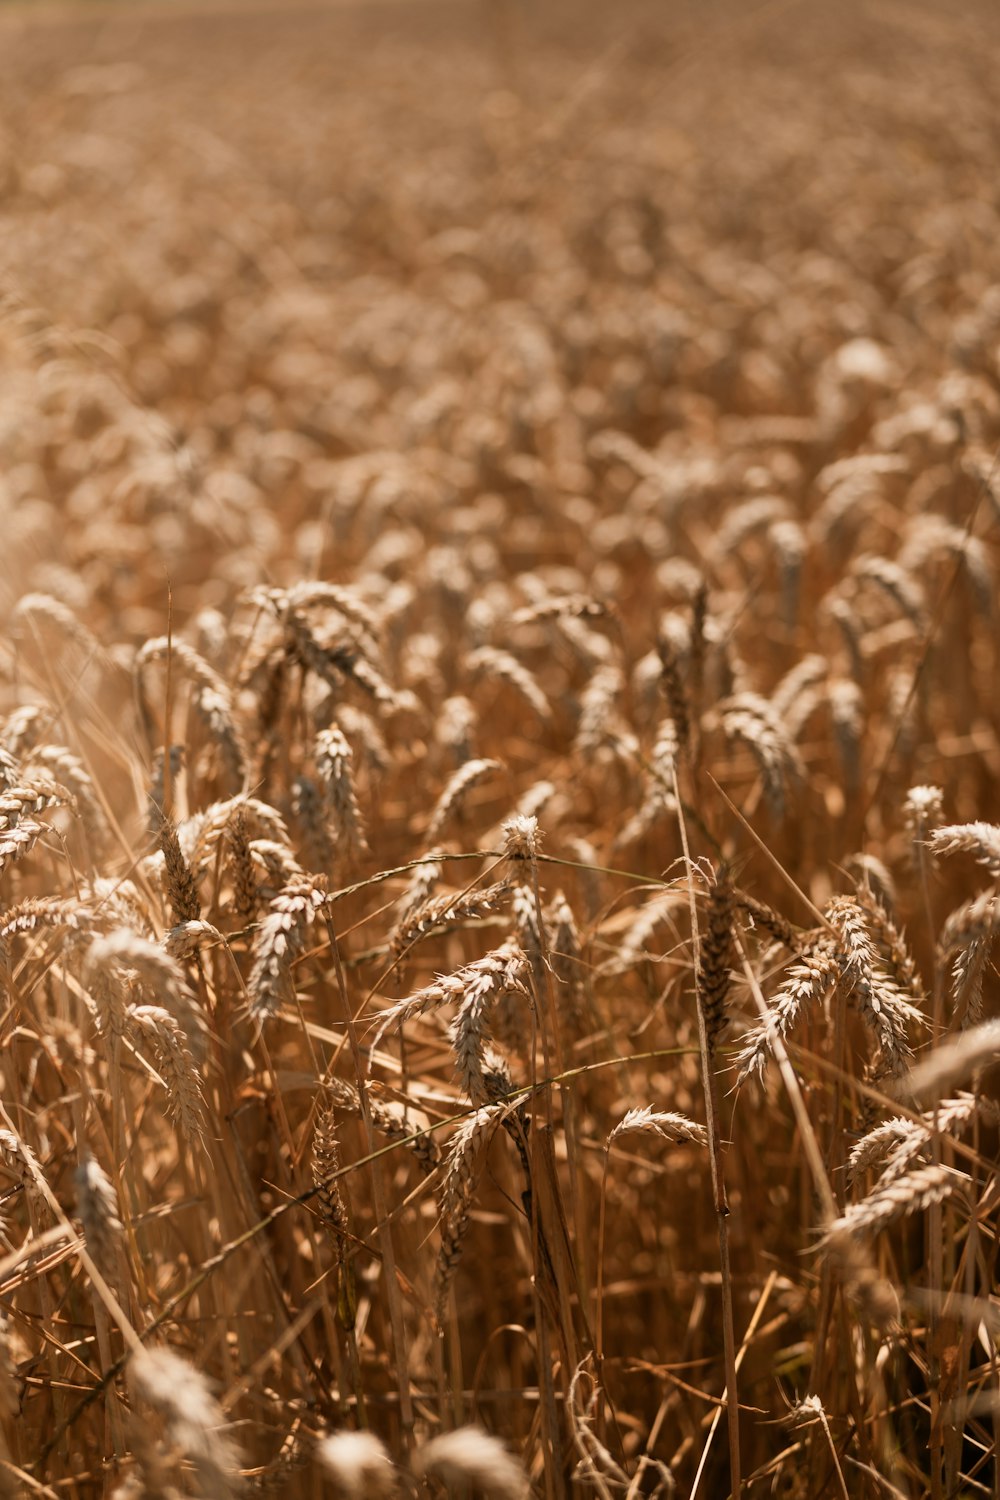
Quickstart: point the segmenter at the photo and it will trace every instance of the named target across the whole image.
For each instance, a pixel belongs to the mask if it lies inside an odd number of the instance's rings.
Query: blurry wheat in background
[[[998,991],[992,943],[1000,925],[1000,766],[997,607],[1000,410],[1000,29],[991,6],[895,5],[504,7],[413,1],[296,10],[9,9],[0,20],[0,611],[0,1066],[0,1484],[9,1496],[726,1496],[998,1496]]]

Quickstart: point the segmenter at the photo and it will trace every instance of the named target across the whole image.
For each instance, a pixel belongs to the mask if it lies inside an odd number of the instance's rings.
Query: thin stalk
[[[741,1489],[741,1467],[736,1349],[728,1223],[729,1209],[725,1188],[721,1137],[719,1126],[718,1084],[712,1058],[700,987],[700,947],[697,904],[688,837],[675,766],[673,776],[678,812],[678,824],[687,874],[694,968],[697,991],[697,1018],[707,1125],[713,1197],[717,1223],[720,1262],[726,1392],[728,1419],[731,1497],[735,1500]]]
[[[336,932],[329,908],[324,907],[324,917],[334,962],[344,1019],[355,1069],[360,1109],[365,1128],[369,1155],[372,1161],[371,1175],[376,1222],[383,1249],[384,1270],[390,1319],[396,1352],[396,1369],[403,1431],[407,1438],[412,1436],[414,1421],[409,1381],[406,1332],[396,1267],[392,1231],[386,1207],[381,1171],[374,1143],[375,1138],[367,1092],[367,1083]]]
[[[927,1341],[928,1377],[931,1411],[930,1456],[931,1500],[943,1500],[942,1478],[944,1438],[942,1416],[940,1352],[941,1334],[940,1319],[944,1282],[944,1220],[941,1203],[931,1204],[926,1221],[925,1238],[930,1298]],[[935,931],[929,877],[927,848],[921,835],[914,839],[913,852],[918,870],[927,933],[931,936]],[[943,976],[937,963],[934,979],[932,1010],[932,1033],[936,1043],[943,1033],[944,983]],[[935,1165],[941,1165],[941,1136],[937,1126],[938,1099],[934,1099],[934,1130],[932,1138],[932,1159]]]

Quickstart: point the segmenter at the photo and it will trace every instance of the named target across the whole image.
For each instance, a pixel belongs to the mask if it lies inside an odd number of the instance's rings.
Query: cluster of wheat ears
[[[998,989],[992,946],[1000,924],[1000,711],[997,603],[1000,407],[995,14],[944,17],[928,4],[744,11],[422,4],[223,16],[11,14],[0,22],[0,176],[4,232],[0,337],[0,1494],[55,1497],[400,1496],[998,1496],[1000,1412]]]

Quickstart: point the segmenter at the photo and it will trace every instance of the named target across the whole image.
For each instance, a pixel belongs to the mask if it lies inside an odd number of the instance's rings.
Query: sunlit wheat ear
[[[817,612],[821,618],[826,617],[837,627],[842,644],[846,651],[848,669],[855,679],[862,680],[865,669],[865,632],[853,601],[849,602],[845,596],[842,583],[838,583],[820,601]]]
[[[87,993],[87,999],[94,1015],[97,1030],[100,1035],[118,1037],[124,1035],[128,1025],[129,992],[128,975],[115,966],[104,963],[101,959],[99,947],[95,953],[93,944],[84,961],[82,977]]]
[[[110,831],[106,815],[93,781],[82,760],[67,748],[57,745],[41,745],[32,751],[27,762],[28,772],[34,766],[39,766],[59,784],[68,789],[75,801],[93,856],[98,857],[106,852],[110,836]]]
[[[943,926],[938,943],[939,960],[943,964],[952,959],[951,1000],[962,1027],[978,1024],[981,1018],[985,971],[1000,924],[1000,891],[993,889],[982,892],[950,913]]]
[[[3,751],[10,759],[10,771],[19,762],[23,762],[52,738],[57,716],[54,711],[38,704],[23,704],[4,714],[0,720],[0,745]]]
[[[629,1133],[642,1132],[654,1133],[669,1142],[693,1142],[700,1145],[707,1145],[708,1137],[705,1127],[676,1112],[657,1111],[652,1106],[630,1109],[608,1135],[606,1145],[608,1149],[622,1136]]]
[[[381,728],[373,715],[351,703],[336,701],[334,711],[334,724],[342,730],[354,750],[358,769],[372,776],[388,773],[392,765],[392,756]]]
[[[793,740],[797,739],[813,711],[822,703],[824,695],[820,688],[829,672],[829,664],[825,657],[810,653],[802,658],[780,679],[770,698],[771,707],[782,722],[787,732]]]
[[[824,1232],[822,1244],[829,1245],[842,1233],[857,1237],[868,1237],[878,1232],[897,1219],[925,1209],[955,1194],[966,1179],[948,1168],[932,1164],[899,1176],[879,1186],[861,1202],[850,1205],[842,1216],[831,1223]]]
[[[349,1230],[348,1213],[337,1178],[340,1170],[340,1156],[336,1128],[336,1118],[333,1109],[322,1108],[317,1115],[314,1131],[311,1166],[313,1182],[318,1191],[316,1200],[323,1218],[339,1242],[343,1241]]]
[[[457,1004],[465,1014],[463,1023],[463,1047],[469,1047],[468,1065],[472,1071],[470,1076],[475,1079],[475,1058],[473,1054],[479,1037],[485,1042],[486,1017],[490,1008],[506,990],[524,991],[529,970],[526,956],[515,944],[507,943],[497,949],[424,987],[382,1013],[372,1046],[374,1050],[388,1030],[449,1004]]]
[[[911,1097],[923,1102],[929,1102],[938,1098],[955,1084],[979,1070],[1000,1060],[1000,1020],[987,1020],[941,1042],[915,1066],[901,1082],[908,1103]]]
[[[230,696],[225,680],[213,669],[195,649],[182,639],[163,636],[148,640],[137,652],[134,665],[134,672],[141,691],[145,692],[145,675],[149,667],[170,658],[175,669],[200,689],[208,689],[229,702]]]
[[[899,1074],[911,1053],[907,1037],[908,1006],[902,994],[886,972],[868,927],[864,908],[852,897],[836,897],[827,906],[824,914],[838,935],[837,955],[846,981],[862,1015],[877,1038],[889,1071]]]
[[[911,522],[906,540],[896,559],[901,566],[916,577],[926,570],[927,564],[936,557],[947,557],[960,565],[976,608],[987,619],[991,618],[995,605],[995,585],[993,568],[989,552],[981,539],[972,535],[969,531],[937,514],[925,514],[914,518]]]
[[[871,914],[876,907],[888,916],[895,910],[897,903],[897,889],[895,879],[884,861],[868,851],[858,851],[844,858],[843,867],[855,884],[857,898]]]
[[[345,682],[351,683],[383,710],[390,711],[397,706],[398,698],[373,661],[365,652],[366,643],[344,618],[343,611],[337,610],[341,617],[339,626],[334,622],[331,629],[323,625],[320,618],[322,611],[313,609],[313,605],[327,602],[318,596],[309,598],[279,589],[258,590],[261,597],[274,611],[284,631],[288,647],[302,666],[337,691],[341,690]]]
[[[852,790],[859,786],[861,775],[861,752],[865,723],[864,696],[858,684],[850,678],[836,677],[827,682],[827,696],[834,737],[842,767],[846,786]]]
[[[914,626],[919,633],[923,630],[926,622],[924,592],[917,578],[895,561],[885,557],[866,554],[855,559],[850,566],[850,575],[880,591]]]
[[[177,829],[183,848],[189,851],[189,862],[196,879],[201,879],[215,868],[219,846],[235,826],[241,823],[248,837],[266,838],[290,848],[290,838],[285,820],[276,808],[256,797],[242,795],[215,802],[186,820]]]
[[[807,537],[802,527],[794,520],[787,518],[774,520],[767,529],[767,535],[772,547],[777,565],[781,618],[784,625],[790,630],[794,628],[798,616],[802,570],[808,548]]]
[[[890,974],[897,986],[918,1003],[924,1000],[923,982],[904,935],[882,899],[877,899],[869,884],[862,884],[857,890],[857,898],[865,913],[866,920]],[[871,877],[874,872],[866,864],[865,869],[866,877]],[[891,893],[891,877],[887,887]]]
[[[273,900],[254,937],[252,949],[253,961],[248,983],[251,1016],[259,1022],[276,1014],[291,992],[291,966],[303,950],[307,928],[326,901],[325,892],[307,878],[285,886]]]
[[[508,875],[511,880],[518,881],[534,866],[541,851],[544,835],[535,816],[519,812],[504,821],[501,827],[503,850],[507,863]]]
[[[436,743],[445,749],[456,764],[460,766],[473,757],[473,749],[478,721],[478,716],[474,706],[466,696],[458,694],[449,697],[440,705],[434,727],[434,736]]]
[[[10,831],[17,827],[29,817],[33,817],[48,809],[75,804],[72,793],[57,782],[47,769],[30,773],[25,769],[21,769],[15,781],[7,783],[0,791],[0,830]]]
[[[279,896],[285,887],[297,887],[305,883],[312,883],[325,879],[322,875],[308,875],[294,857],[287,844],[269,839],[260,838],[250,840],[248,848],[254,870],[260,872],[257,888],[259,897],[270,901]]]
[[[191,707],[195,720],[210,747],[213,765],[228,790],[236,791],[244,785],[248,772],[247,754],[243,736],[234,716],[232,701],[228,691],[221,693],[214,687],[200,687],[192,694]]]
[[[204,1104],[201,1081],[182,1029],[170,1011],[158,1006],[142,1005],[130,1007],[127,1017],[127,1031],[151,1044],[157,1070],[167,1091],[167,1112],[176,1122],[183,1136],[189,1141],[198,1141],[203,1137],[205,1125]]]
[[[373,1433],[343,1431],[322,1437],[315,1448],[318,1462],[339,1500],[388,1500],[399,1491],[397,1472],[383,1444]]]
[[[573,594],[548,598],[538,603],[516,611],[510,622],[514,627],[540,622],[569,618],[581,618],[599,619],[607,616],[610,611],[608,604],[583,594]]]
[[[985,975],[992,947],[992,938],[972,940],[956,954],[952,966],[952,979],[950,996],[954,1012],[962,1029],[977,1025],[982,1020]]]
[[[677,727],[673,718],[669,716],[660,721],[650,755],[650,766],[642,801],[639,807],[615,837],[615,846],[626,847],[642,838],[657,822],[676,811],[676,802],[672,789],[675,771],[680,753],[680,744]]]
[[[848,1178],[854,1180],[864,1171],[879,1167],[883,1170],[878,1185],[883,1186],[907,1171],[921,1154],[927,1151],[934,1137],[941,1135],[959,1136],[974,1119],[995,1124],[998,1114],[998,1106],[994,1101],[969,1093],[961,1093],[955,1097],[940,1101],[919,1120],[898,1118],[887,1121],[868,1132],[852,1149],[848,1163]]]
[[[625,687],[624,677],[620,669],[613,665],[601,665],[595,671],[580,697],[580,712],[574,744],[575,751],[584,762],[611,757],[627,760],[635,755],[638,747],[635,737],[624,722],[618,707],[618,700]]]
[[[76,897],[39,896],[27,898],[7,908],[0,920],[0,962],[8,963],[14,938],[43,929],[51,929],[63,932],[63,942],[68,945],[89,933],[97,923],[96,910],[84,900]]]
[[[70,792],[56,786],[50,776],[38,774],[29,781],[24,781],[24,773],[18,773],[17,784],[9,784],[0,791],[0,873],[32,850],[41,838],[50,832],[48,825],[36,820],[34,814],[51,807],[69,804],[72,800]]]
[[[443,1322],[448,1293],[458,1265],[471,1218],[471,1207],[478,1181],[480,1161],[485,1146],[510,1106],[498,1103],[483,1105],[460,1123],[449,1146],[439,1200],[441,1237],[435,1280],[435,1313],[439,1325]]]
[[[713,540],[712,554],[720,566],[728,565],[731,554],[750,538],[765,533],[774,522],[786,519],[790,516],[790,504],[781,497],[773,494],[758,494],[730,507],[726,512],[724,521]]]
[[[109,1284],[114,1285],[117,1279],[117,1263],[119,1251],[124,1244],[123,1231],[116,1193],[110,1180],[95,1159],[88,1155],[82,1159],[75,1175],[78,1211],[83,1227],[88,1249],[99,1270]]]
[[[164,949],[170,958],[180,962],[191,960],[204,948],[226,943],[223,934],[209,922],[200,920],[180,924],[169,929],[163,940]]]
[[[11,1130],[0,1129],[0,1162],[19,1182],[28,1200],[37,1207],[45,1201],[38,1180],[45,1178],[35,1153],[20,1137]]]
[[[91,974],[95,969],[113,967],[139,987],[140,998],[151,1000],[169,1010],[185,1034],[196,1059],[203,1061],[207,1043],[208,1021],[189,986],[179,962],[163,948],[127,928],[118,928],[94,940],[88,951],[86,965]]]
[[[773,1051],[773,1036],[786,1037],[805,1008],[820,1003],[830,994],[840,978],[841,967],[833,940],[819,939],[801,954],[799,961],[791,966],[783,983],[769,1003],[767,1019],[748,1031],[736,1060],[740,1084],[755,1074],[762,1076],[769,1054]]]
[[[228,1429],[225,1414],[214,1396],[204,1375],[192,1365],[164,1347],[141,1350],[132,1357],[131,1366],[137,1387],[146,1401],[163,1419],[170,1440],[192,1467],[206,1494],[225,1500],[236,1496],[240,1490],[238,1449]]]
[[[948,855],[960,852],[970,853],[978,862],[986,867],[994,878],[1000,879],[1000,826],[982,821],[976,821],[964,824],[950,825],[936,828],[929,834],[928,846],[934,854]]]
[[[852,1147],[848,1160],[848,1180],[853,1182],[865,1172],[881,1167],[900,1144],[922,1134],[920,1124],[903,1117],[896,1117],[881,1123],[868,1132]]]
[[[470,1102],[477,1106],[488,1101],[488,1093],[484,1078],[484,1059],[487,1046],[491,1039],[490,1014],[495,1006],[514,995],[529,997],[526,981],[530,962],[520,950],[515,950],[519,955],[507,963],[504,975],[498,980],[486,975],[468,985],[458,1013],[449,1029],[459,1081]]]
[[[543,939],[538,920],[534,892],[531,886],[522,884],[512,886],[511,899],[511,908],[517,942],[527,956],[537,976],[542,961]]]
[[[931,831],[940,825],[943,807],[943,793],[941,788],[933,785],[918,785],[909,790],[903,803],[904,822],[914,847],[928,842]],[[919,864],[919,851],[916,852]]]
[[[433,1134],[425,1133],[428,1125],[427,1117],[423,1112],[403,1104],[382,1100],[369,1089],[367,1102],[373,1127],[388,1139],[403,1143],[427,1175],[435,1170],[441,1161],[441,1151]],[[342,1079],[332,1078],[325,1085],[325,1093],[333,1105],[360,1117],[362,1113],[360,1096],[357,1089]]]
[[[923,1116],[921,1123],[894,1148],[887,1159],[881,1180],[886,1182],[908,1170],[921,1154],[928,1154],[934,1137],[945,1135],[958,1138],[975,1121],[981,1121],[984,1125],[995,1126],[1000,1115],[1000,1107],[992,1100],[980,1095],[961,1093],[955,1097],[943,1100]]]
[[[150,708],[146,678],[149,666],[169,659],[172,670],[192,684],[191,706],[217,756],[226,779],[234,789],[242,785],[247,771],[246,753],[242,735],[236,721],[231,691],[224,680],[184,639],[160,637],[146,642],[136,656],[134,671],[140,708],[150,743],[155,744],[158,738],[153,712]]]
[[[427,852],[429,857],[412,868],[407,886],[398,904],[398,914],[389,934],[390,951],[396,951],[403,946],[400,937],[413,915],[430,900],[441,879],[442,861],[435,857],[440,851],[433,849]]]
[[[511,653],[484,645],[473,652],[466,659],[466,668],[472,676],[483,679],[491,679],[505,683],[512,688],[541,721],[546,721],[552,716],[548,700],[531,672]]]
[[[20,1356],[19,1339],[14,1322],[4,1313],[0,1313],[0,1421],[12,1421],[20,1416],[24,1387],[24,1383],[18,1374],[19,1354]],[[9,1492],[13,1498],[16,1493],[12,1486]]]
[[[8,867],[30,852],[44,835],[50,831],[47,825],[36,822],[28,818],[23,818],[17,826],[0,832],[0,874],[4,873]]]
[[[350,858],[367,853],[368,845],[364,821],[357,798],[354,781],[353,752],[347,738],[337,726],[320,732],[314,745],[314,759],[318,774],[325,790],[327,805],[338,844]]]
[[[440,796],[431,816],[426,833],[428,841],[434,843],[449,820],[459,812],[466,797],[473,787],[494,773],[502,770],[501,763],[495,759],[485,758],[466,762],[452,775]]]
[[[374,655],[378,652],[382,626],[379,612],[367,603],[358,589],[320,580],[301,580],[288,591],[288,600],[297,607],[309,607],[322,606],[340,616],[349,624],[357,628],[356,640],[368,655]]]
[[[602,964],[602,972],[609,974],[624,973],[635,965],[645,961],[655,961],[672,942],[679,941],[680,934],[675,917],[687,903],[683,893],[670,890],[657,893],[639,909],[637,915],[623,935],[616,952]],[[662,937],[658,936],[658,929],[665,924],[671,931]]]
[[[429,899],[415,909],[409,917],[394,928],[391,937],[391,952],[398,954],[418,940],[454,925],[477,920],[495,913],[511,891],[505,880],[483,888],[463,893],[448,893]]]
[[[743,692],[720,704],[723,730],[728,738],[741,740],[752,753],[761,775],[765,797],[772,815],[779,820],[785,816],[790,793],[805,779],[805,769],[798,751],[781,720],[768,701],[755,693]]]
[[[112,665],[111,661],[100,642],[67,606],[49,594],[34,592],[22,596],[15,605],[10,615],[10,629],[16,641],[32,641],[37,645],[46,625],[76,647],[85,661],[91,661],[105,669]]]
[[[553,974],[558,983],[557,1001],[564,1023],[572,1032],[581,1022],[581,997],[583,973],[583,956],[580,935],[572,908],[561,889],[553,897],[545,913],[545,920],[549,934],[550,961]]]
[[[416,1452],[413,1462],[416,1473],[437,1478],[447,1486],[471,1486],[492,1500],[528,1500],[530,1489],[524,1470],[500,1440],[478,1428],[469,1426],[457,1429],[434,1439]]]

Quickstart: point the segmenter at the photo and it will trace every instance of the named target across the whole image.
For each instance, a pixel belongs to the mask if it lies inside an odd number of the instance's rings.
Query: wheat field
[[[55,1497],[667,1497],[999,1497],[1000,996],[992,946],[1000,925],[1000,175],[1000,15],[987,3],[590,4],[369,0],[351,6],[6,8],[0,16],[0,1299],[0,1494]]]

